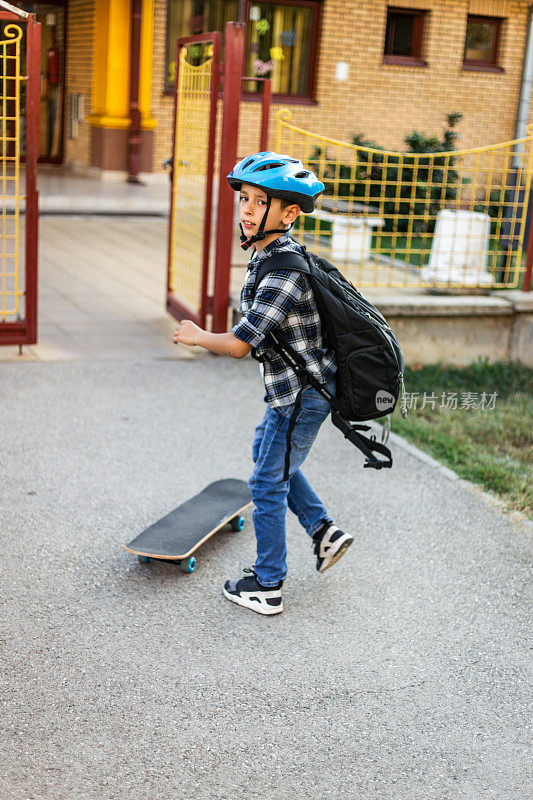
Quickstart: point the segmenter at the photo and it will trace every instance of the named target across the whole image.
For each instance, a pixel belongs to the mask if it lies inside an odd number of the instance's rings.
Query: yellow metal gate
[[[177,44],[174,136],[172,161],[171,202],[169,228],[167,293],[167,309],[177,317],[185,316],[204,327],[206,317],[213,186],[216,108],[219,78],[220,33],[212,33],[177,40]]]
[[[351,144],[309,132],[291,124],[291,111],[281,110],[277,115],[277,151],[298,157],[324,181],[326,189],[313,216],[299,217],[294,233],[307,247],[329,259],[341,268],[353,283],[361,287],[424,287],[439,290],[454,288],[496,288],[529,287],[533,246],[526,260],[527,235],[533,164],[533,130],[523,139],[474,149],[428,153],[400,153]]]

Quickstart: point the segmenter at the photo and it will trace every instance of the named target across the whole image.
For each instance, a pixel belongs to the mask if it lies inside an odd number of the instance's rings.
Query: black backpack
[[[286,251],[267,257],[259,267],[255,279],[254,290],[269,271],[285,268],[301,272],[307,275],[319,312],[326,347],[334,350],[337,364],[335,397],[307,370],[304,358],[276,331],[270,333],[267,342],[278,355],[293,368],[296,374],[328,400],[332,408],[332,422],[366,457],[364,466],[379,469],[392,466],[392,456],[385,444],[359,434],[370,429],[369,425],[355,425],[351,423],[379,418],[391,414],[396,406],[403,384],[404,359],[396,337],[381,314],[330,262],[307,251],[302,254]],[[288,479],[290,455],[290,440],[301,403],[301,390],[297,396],[287,435],[287,449],[284,480]],[[402,416],[406,417],[405,396],[401,405]],[[375,452],[385,456],[386,460],[377,459]]]

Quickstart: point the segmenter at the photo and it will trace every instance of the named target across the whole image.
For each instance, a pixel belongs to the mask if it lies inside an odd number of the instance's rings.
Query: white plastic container
[[[313,216],[332,223],[330,260],[334,262],[349,263],[347,262],[364,263],[371,259],[372,229],[384,225],[384,220],[376,216],[358,217],[318,210],[313,213]]]
[[[462,286],[487,286],[493,284],[493,276],[487,271],[489,252],[490,218],[487,214],[462,210],[444,209],[438,213],[428,266],[421,270],[422,281],[440,284],[458,284]]]

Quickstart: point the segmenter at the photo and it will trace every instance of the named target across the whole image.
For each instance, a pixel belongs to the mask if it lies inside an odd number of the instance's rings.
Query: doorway
[[[63,159],[64,117],[65,101],[66,1],[52,2],[18,2],[17,6],[26,12],[35,14],[36,21],[41,24],[41,66],[39,144],[39,162],[61,164]],[[23,63],[26,56],[23,52]]]

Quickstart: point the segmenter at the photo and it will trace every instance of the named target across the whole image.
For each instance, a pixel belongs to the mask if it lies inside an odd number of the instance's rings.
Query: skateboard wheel
[[[137,557],[139,562],[144,563],[149,563],[150,561],[150,557],[142,555],[138,555]]]
[[[180,564],[180,569],[184,572],[191,573],[195,570],[197,562],[195,557],[192,556],[187,559],[182,560]]]
[[[239,531],[243,530],[245,524],[245,520],[244,516],[240,516],[233,518],[230,522],[231,526],[234,531]]]

